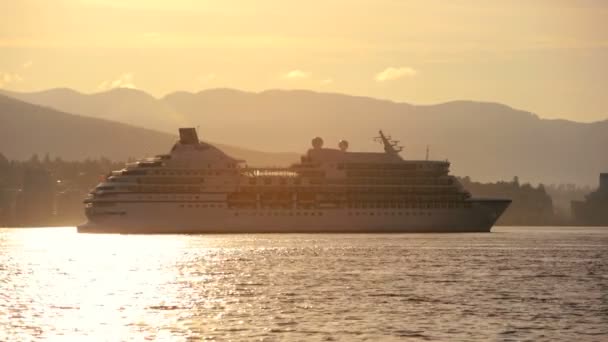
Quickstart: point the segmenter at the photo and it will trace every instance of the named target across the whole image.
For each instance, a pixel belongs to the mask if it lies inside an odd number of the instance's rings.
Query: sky
[[[429,104],[457,100],[493,101],[533,112],[542,117],[588,122],[608,119],[608,1],[521,0],[432,0],[418,1],[396,0],[310,0],[306,1],[232,0],[164,0],[0,0],[0,88],[19,91],[34,91],[65,86],[88,94],[118,87],[138,88],[158,97],[180,90],[196,92],[203,89],[225,87],[257,92],[269,89],[303,89],[366,96],[416,104]]]

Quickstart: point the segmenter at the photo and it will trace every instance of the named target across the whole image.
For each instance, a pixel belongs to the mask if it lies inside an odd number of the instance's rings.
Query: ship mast
[[[385,135],[382,131],[383,130],[379,130],[379,137],[375,137],[374,140],[383,144],[385,152],[389,154],[397,154],[403,150],[403,147],[399,145],[399,141],[395,140],[394,140],[389,136]]]

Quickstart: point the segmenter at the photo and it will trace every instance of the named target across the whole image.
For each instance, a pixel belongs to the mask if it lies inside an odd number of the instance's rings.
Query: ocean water
[[[23,341],[46,339],[78,341],[87,340],[250,340],[351,341],[365,340],[476,341],[608,341],[608,228],[521,228],[499,227],[486,234],[302,235],[237,235],[159,236],[80,235],[72,227],[47,229],[0,229],[0,341]]]

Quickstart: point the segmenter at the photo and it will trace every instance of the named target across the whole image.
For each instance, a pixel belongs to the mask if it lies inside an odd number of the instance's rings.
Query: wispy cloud
[[[0,70],[0,87],[2,87],[15,83],[21,82],[23,81],[23,77],[17,73],[5,72],[1,72]]]
[[[98,89],[101,90],[107,90],[115,88],[128,88],[135,89],[136,87],[133,81],[135,75],[131,72],[128,72],[121,75],[113,80],[106,80],[99,84]]]
[[[218,76],[214,73],[208,73],[210,74],[200,75],[201,76],[197,77],[197,80],[201,83],[208,83],[216,79],[217,77]]]
[[[412,68],[408,67],[389,67],[375,75],[375,80],[378,82],[382,82],[396,80],[405,77],[411,77],[416,75],[417,71]]]
[[[329,78],[328,79],[324,79],[320,81],[321,85],[328,85],[332,83],[333,83],[333,79]]]
[[[27,61],[22,64],[22,68],[24,69],[28,69],[29,68],[33,65],[33,61],[29,60]]]
[[[312,73],[304,71],[297,69],[296,69],[285,73],[281,75],[281,78],[289,80],[297,80],[306,79],[310,78],[311,74]]]

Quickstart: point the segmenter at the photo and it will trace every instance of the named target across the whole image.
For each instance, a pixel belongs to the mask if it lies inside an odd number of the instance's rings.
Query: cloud
[[[210,73],[208,74],[199,76],[197,79],[200,83],[208,83],[216,79],[217,78],[216,74],[212,73]]]
[[[133,82],[134,76],[133,72],[128,72],[121,75],[117,78],[113,80],[106,80],[99,84],[98,89],[103,90],[107,90],[115,88],[128,88],[135,89],[136,87]]]
[[[23,81],[23,77],[20,75],[16,73],[6,72],[0,72],[0,87],[3,87],[8,85],[12,83],[16,83],[21,82]]]
[[[26,69],[30,68],[33,64],[34,63],[30,60],[27,61],[22,64],[22,68],[25,69]]]
[[[390,81],[399,79],[405,77],[411,77],[416,75],[417,71],[409,67],[389,67],[376,74],[375,79],[378,82]]]
[[[328,79],[324,79],[320,81],[321,85],[327,85],[333,83],[333,79],[329,78]]]
[[[281,77],[284,79],[291,80],[297,80],[306,79],[310,78],[311,74],[308,72],[297,69],[295,69],[283,74]]]

